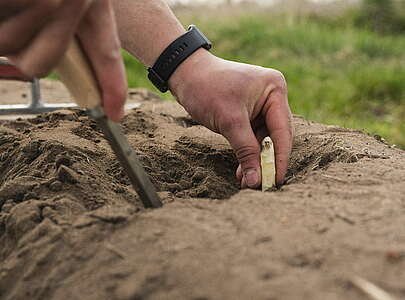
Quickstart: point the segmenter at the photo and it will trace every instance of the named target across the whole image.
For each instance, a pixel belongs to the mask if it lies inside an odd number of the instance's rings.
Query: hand
[[[283,184],[287,168],[292,145],[293,133],[291,112],[288,103],[286,82],[282,74],[276,70],[222,60],[212,55],[204,49],[200,49],[183,63],[172,76],[169,83],[172,92],[180,103],[189,113],[193,119],[215,132],[223,135],[230,143],[240,164],[236,175],[241,184],[241,188],[256,188],[261,185],[260,144],[264,137],[270,136],[274,142],[276,159],[276,180],[278,185]]]
[[[84,50],[90,61],[98,80],[103,97],[103,103],[107,115],[114,121],[119,121],[124,115],[123,107],[126,97],[126,90],[127,86],[124,68],[120,52],[120,44],[116,28],[114,13],[109,0],[38,0],[34,1],[26,0],[0,0],[0,56],[6,56],[24,73],[31,78],[45,76],[56,66],[64,54],[70,41],[76,34]]]

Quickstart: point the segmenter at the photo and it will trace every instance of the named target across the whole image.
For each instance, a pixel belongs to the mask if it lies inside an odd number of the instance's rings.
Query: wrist
[[[211,49],[212,45],[208,38],[194,25],[190,25],[186,33],[182,35],[171,43],[161,54],[154,64],[154,65],[148,68],[148,78],[162,93],[167,92],[170,88],[170,84],[169,82],[175,72],[186,60],[191,61],[195,61],[200,55],[195,53],[202,48],[207,50]]]
[[[168,82],[170,91],[177,99],[181,105],[184,105],[183,100],[181,96],[188,87],[202,80],[208,74],[205,70],[209,69],[209,66],[216,57],[204,48],[200,48],[190,56],[181,64],[178,67],[172,75]]]

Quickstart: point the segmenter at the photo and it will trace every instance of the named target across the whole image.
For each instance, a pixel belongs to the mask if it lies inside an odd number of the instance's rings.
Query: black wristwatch
[[[172,43],[165,49],[152,67],[148,68],[148,78],[160,91],[164,93],[168,91],[168,81],[179,65],[191,55],[200,48],[204,48],[207,50],[211,50],[212,44],[204,34],[194,25],[190,25],[187,32]]]

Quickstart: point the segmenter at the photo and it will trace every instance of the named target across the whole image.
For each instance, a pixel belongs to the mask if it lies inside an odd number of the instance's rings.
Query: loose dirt
[[[141,107],[129,112],[123,123],[124,132],[138,154],[164,202],[164,208],[144,211],[137,196],[95,123],[89,120],[81,110],[67,110],[14,121],[0,121],[0,299],[11,299],[188,299],[193,300],[234,299],[368,299],[349,283],[354,274],[366,278],[399,298],[405,298],[405,152],[386,145],[382,139],[353,130],[313,123],[298,116],[294,118],[296,134],[287,182],[279,191],[268,193],[250,190],[240,191],[233,175],[237,164],[230,147],[224,139],[193,122],[178,104],[162,101],[146,91],[133,91],[129,98],[142,103]],[[15,85],[1,83],[1,103],[6,94],[21,98],[21,90]],[[60,86],[47,82],[57,97]]]

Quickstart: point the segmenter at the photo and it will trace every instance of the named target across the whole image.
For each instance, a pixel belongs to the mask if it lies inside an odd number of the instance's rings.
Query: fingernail
[[[250,169],[245,172],[246,182],[249,188],[255,188],[258,184],[259,179],[258,176],[257,171],[254,169]]]

